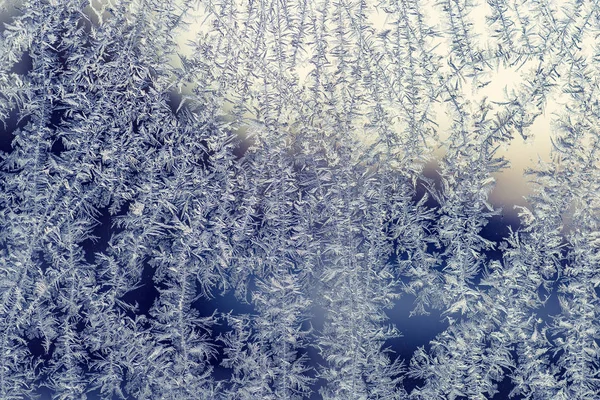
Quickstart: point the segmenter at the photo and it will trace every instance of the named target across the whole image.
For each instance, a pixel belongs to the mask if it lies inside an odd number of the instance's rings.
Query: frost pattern
[[[0,179],[0,399],[52,399],[492,399],[507,382],[511,399],[597,399],[600,392],[600,207],[598,69],[600,9],[597,1],[519,0],[246,1],[76,0],[23,0],[0,31],[0,119],[3,123]],[[484,227],[503,212],[488,201],[498,173],[509,165],[497,150],[515,138],[551,134],[553,158],[528,172],[536,189],[519,211],[520,225],[498,243],[483,236]],[[416,326],[396,326],[390,319],[400,298],[415,298],[411,316],[441,314],[446,328],[408,357],[397,356],[388,346]],[[487,89],[500,69],[517,71],[523,83],[489,99]],[[532,126],[550,100],[560,103],[551,132],[535,132]],[[203,25],[184,55],[175,41],[189,26]],[[426,176],[425,168],[437,148],[443,151],[434,180]],[[441,115],[452,121],[447,136],[438,123]]]

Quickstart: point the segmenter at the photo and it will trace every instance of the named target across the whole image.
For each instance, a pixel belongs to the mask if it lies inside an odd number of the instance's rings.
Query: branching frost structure
[[[532,399],[595,399],[599,397],[600,182],[597,31],[600,27],[600,7],[596,1],[512,0],[255,1],[69,0],[27,0],[6,6],[0,37],[0,119],[3,123],[0,174],[0,399],[52,398],[57,399],[492,399],[508,382],[510,397]],[[553,145],[552,158],[528,172],[535,189],[519,212],[520,224],[499,242],[485,237],[484,228],[503,212],[489,200],[498,173],[509,166],[498,149],[534,135],[550,135]],[[394,324],[394,313],[441,315],[446,326],[433,340],[401,357],[389,347],[415,326]],[[491,99],[483,95],[502,69],[516,71],[523,81]],[[550,133],[531,129],[551,101],[559,104]],[[176,39],[189,28],[202,25],[197,36],[183,47]],[[436,179],[425,171],[439,148],[445,155],[437,160]],[[414,298],[412,310],[398,310],[399,299]]]

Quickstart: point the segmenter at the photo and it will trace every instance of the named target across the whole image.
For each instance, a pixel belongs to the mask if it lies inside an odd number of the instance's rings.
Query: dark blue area
[[[37,390],[38,400],[49,400],[53,399],[53,393],[48,387],[42,386]],[[101,395],[100,389],[98,389],[93,391],[86,393],[87,400],[106,400],[107,397]],[[122,400],[122,398],[116,395],[114,395],[107,399],[114,400]],[[136,400],[132,397],[127,395],[126,400]]]
[[[92,235],[98,237],[97,241],[97,245],[98,249],[104,250],[110,238],[112,233],[111,224],[111,216],[109,212],[109,207],[104,207],[97,210],[99,214],[95,218],[98,222],[93,231],[92,230]]]
[[[408,362],[417,348],[423,346],[428,347],[431,340],[448,327],[447,321],[442,320],[441,312],[437,310],[431,310],[429,315],[417,315],[409,316],[414,307],[415,296],[408,294],[404,294],[396,303],[394,308],[387,313],[391,322],[401,331],[402,337],[386,341],[386,345],[390,347],[400,358]]]
[[[94,253],[99,252],[104,252],[106,249],[112,233],[111,222],[111,216],[109,212],[109,207],[104,207],[97,210],[99,212],[95,217],[96,223],[91,233],[91,237],[80,244],[85,252],[86,259],[89,263],[93,264],[95,260],[94,257]]]
[[[425,169],[423,172],[424,176],[418,183],[415,189],[415,194],[413,197],[413,202],[417,203],[419,201],[426,195],[427,199],[424,205],[429,209],[435,209],[439,208],[440,204],[435,197],[441,185],[441,180],[439,175],[436,170],[429,169]]]
[[[437,310],[432,310],[429,315],[415,315],[411,317],[410,313],[414,308],[415,296],[406,294],[401,297],[396,303],[394,308],[387,313],[390,319],[390,323],[394,324],[400,331],[402,336],[398,338],[390,339],[386,341],[384,347],[389,347],[393,352],[390,356],[404,361],[404,365],[408,366],[413,354],[420,347],[430,348],[429,344],[437,335],[445,330],[448,326],[447,321],[442,321],[441,312]],[[415,387],[423,385],[422,380],[405,376],[404,381],[404,388],[410,393]]]
[[[40,386],[37,390],[36,392],[38,396],[39,400],[49,400],[53,398],[53,394],[54,392],[45,386]]]
[[[168,96],[167,99],[167,103],[173,114],[176,114],[180,105],[182,100],[182,96],[181,94],[176,92],[177,91],[171,91]]]
[[[495,243],[494,249],[488,250],[485,253],[488,260],[493,260],[502,261],[502,252],[499,248],[499,244],[506,238],[509,236],[510,230],[515,231],[519,228],[519,221],[513,217],[502,214],[489,217],[487,224],[483,227],[479,233],[480,236],[485,239]]]
[[[315,346],[310,345],[300,354],[304,354],[308,359],[307,365],[313,369],[305,374],[307,375],[315,380],[311,386],[312,393],[309,399],[313,400],[318,400],[322,398],[319,394],[319,390],[327,384],[326,380],[318,377],[318,372],[321,366],[327,365],[325,361]]]
[[[237,135],[237,139],[236,144],[232,152],[238,161],[239,160],[245,155],[249,148],[252,144],[253,143],[251,139],[247,138],[242,132]]]
[[[212,299],[201,298],[192,303],[193,307],[198,310],[201,316],[211,316],[215,310],[217,310],[222,313],[232,312],[234,314],[256,314],[256,312],[253,305],[241,301],[237,299],[233,291],[230,290],[224,293],[218,294]]]
[[[158,291],[153,282],[154,270],[148,263],[145,263],[137,289],[130,291],[121,297],[121,300],[126,303],[133,305],[137,304],[138,315],[144,315],[149,317],[149,311],[152,306],[159,295]]]
[[[25,75],[30,72],[33,68],[33,61],[28,51],[26,51],[21,55],[21,59],[15,64],[13,66],[10,72],[22,75]]]
[[[257,313],[252,305],[239,301],[231,290],[210,299],[202,298],[191,304],[198,311],[201,317],[207,317],[213,315],[216,311],[225,314],[230,312],[235,315],[247,314],[254,315]],[[218,339],[231,330],[224,318],[219,318],[218,323],[212,326],[210,334],[212,339],[217,345],[217,357],[209,361],[213,369],[213,377],[217,380],[222,380],[226,381],[230,379],[232,373],[231,369],[223,367],[221,364],[224,358],[223,348],[222,344]]]
[[[506,374],[503,380],[497,384],[497,388],[498,392],[494,395],[493,400],[502,400],[509,399],[509,395],[514,388],[511,378]],[[512,397],[510,397],[511,400],[519,400],[525,398],[521,395],[515,395]]]
[[[559,299],[559,295],[558,291],[559,283],[557,280],[553,285],[547,289],[541,286],[538,290],[538,294],[543,302],[545,299],[545,304],[537,310],[537,316],[543,320],[547,323],[551,323],[551,317],[561,314],[561,309]]]
[[[61,154],[65,149],[65,147],[61,139],[59,138],[58,138],[54,140],[54,141],[51,148],[51,153],[57,155],[55,156],[60,156]]]
[[[61,124],[63,120],[63,118],[65,114],[65,109],[60,108],[56,108],[51,112],[50,119],[49,124],[48,124],[50,128],[54,128],[54,129],[58,128]]]
[[[47,361],[51,358],[53,344],[47,354],[43,345],[43,338],[39,337],[34,337],[27,340],[27,344],[28,350],[33,356],[42,360]]]

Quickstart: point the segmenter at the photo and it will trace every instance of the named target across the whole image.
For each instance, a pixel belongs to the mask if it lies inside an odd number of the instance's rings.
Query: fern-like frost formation
[[[596,0],[293,0],[271,1],[213,0],[27,0],[0,3],[0,336],[0,399],[171,399],[175,400],[392,399],[600,399],[600,156],[599,55],[600,6]],[[552,138],[552,155],[527,171],[532,191],[515,219],[490,198],[499,175],[511,166],[501,149],[538,135]],[[508,71],[521,80],[499,83],[500,71]],[[551,118],[550,130],[539,129],[535,122]]]

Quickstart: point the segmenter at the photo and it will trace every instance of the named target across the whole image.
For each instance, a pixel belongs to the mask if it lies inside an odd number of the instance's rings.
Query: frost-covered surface
[[[595,1],[529,0],[447,1],[202,1],[183,4],[162,0],[111,1],[25,0],[6,17],[0,36],[0,118],[3,122],[0,176],[0,399],[118,399],[507,399],[600,399],[599,296],[600,275],[599,52],[600,5]],[[553,157],[530,172],[535,189],[511,230],[501,231],[500,210],[488,201],[496,173],[509,166],[497,151],[515,138],[551,134]],[[177,38],[200,9],[202,28],[186,54],[177,59]],[[560,104],[551,132],[535,132],[531,127],[552,98]],[[497,87],[497,70],[511,70],[523,79],[504,93],[488,93],[486,88]],[[425,170],[437,149],[444,151],[433,179]],[[452,123],[445,132],[437,123],[440,112]]]

